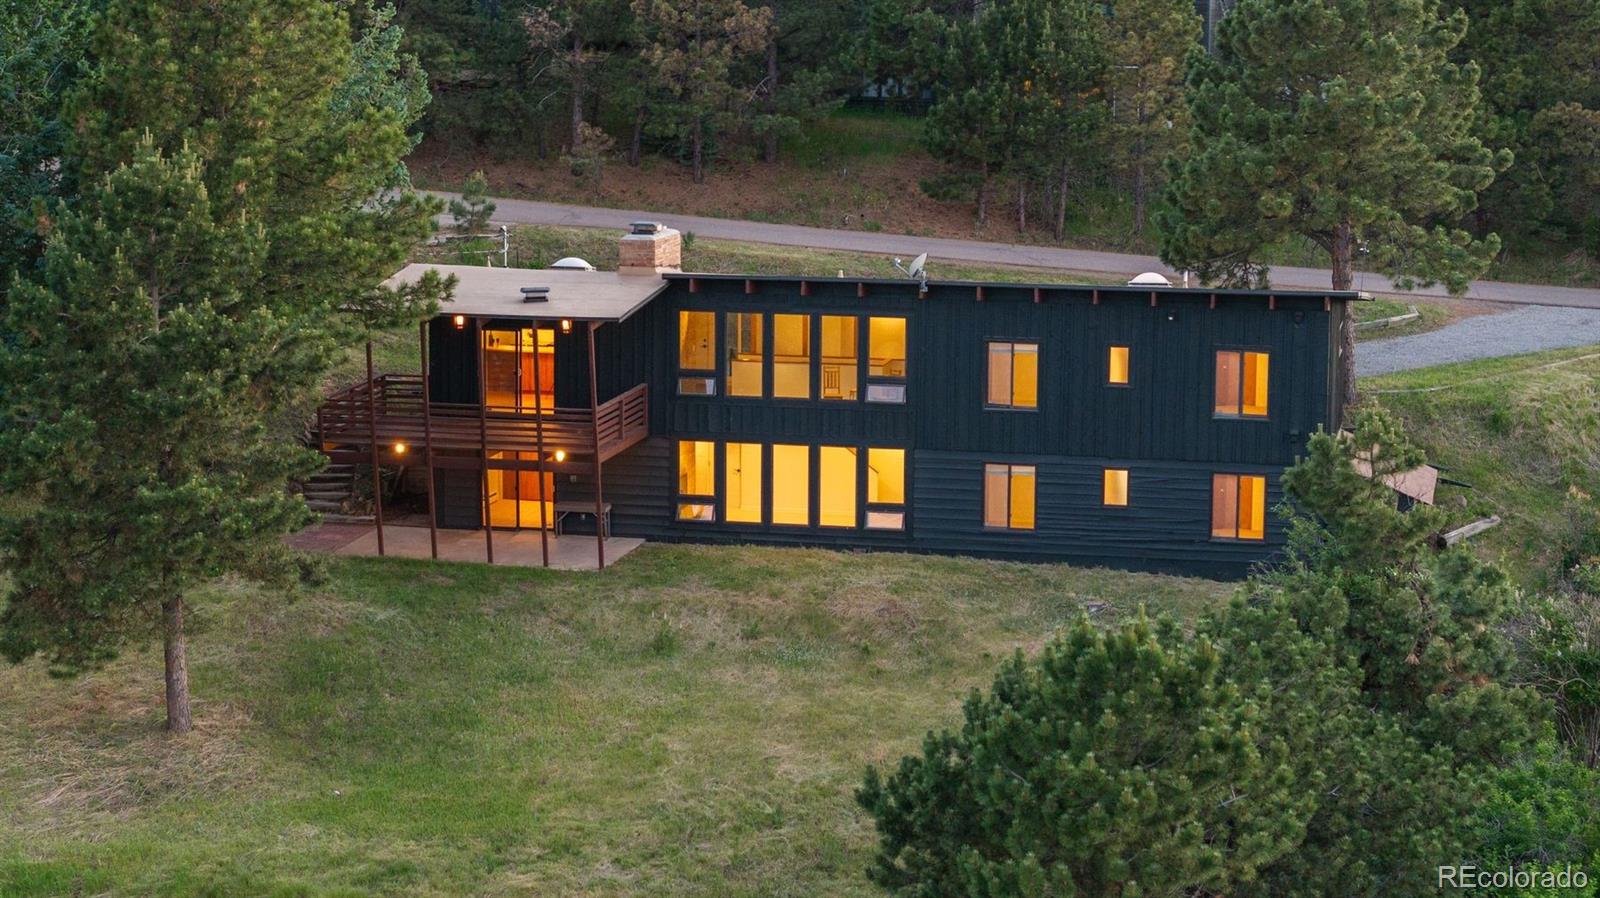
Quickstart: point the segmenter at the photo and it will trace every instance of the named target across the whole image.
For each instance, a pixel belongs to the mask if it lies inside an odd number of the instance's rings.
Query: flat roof
[[[1145,299],[1153,292],[1166,294],[1236,296],[1323,299],[1350,301],[1373,300],[1372,295],[1361,291],[1286,289],[1251,289],[1082,283],[1062,282],[1032,282],[945,280],[930,279],[927,283],[928,288],[948,288],[1023,289],[1096,291],[1107,296],[1126,295]],[[904,278],[815,276],[671,272],[661,275],[669,281],[700,280],[772,282],[792,283],[807,282],[811,284],[835,283],[914,288],[918,282]]]
[[[386,281],[384,286],[393,287],[416,283],[428,270],[458,279],[451,300],[441,306],[440,314],[458,314],[486,318],[614,322],[626,319],[666,288],[666,281],[654,274],[620,274],[616,272],[551,269],[493,268],[481,266],[413,263]],[[547,302],[525,302],[521,290],[525,287],[549,287]]]

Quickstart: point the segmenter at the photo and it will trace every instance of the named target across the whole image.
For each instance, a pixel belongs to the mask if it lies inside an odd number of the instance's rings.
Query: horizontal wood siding
[[[453,529],[482,529],[482,475],[480,471],[436,468],[434,472],[436,521],[438,527]]]

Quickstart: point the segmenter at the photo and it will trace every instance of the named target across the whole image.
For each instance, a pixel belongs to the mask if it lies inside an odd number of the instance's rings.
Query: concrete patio
[[[335,555],[375,557],[379,555],[376,529],[372,524],[320,523],[288,537],[289,544],[303,550]],[[530,567],[542,567],[541,539],[538,531],[496,530],[493,534],[494,564]],[[597,544],[594,536],[549,534],[550,568],[564,570],[597,570]],[[437,531],[439,560],[480,563],[488,562],[483,531],[449,530]],[[424,527],[387,524],[384,528],[385,556],[428,560],[432,557],[428,529]],[[611,537],[605,540],[605,559],[608,567],[644,543],[640,538]]]

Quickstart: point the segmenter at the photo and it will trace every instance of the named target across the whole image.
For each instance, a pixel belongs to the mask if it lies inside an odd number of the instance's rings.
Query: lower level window
[[[679,441],[678,446],[678,467],[677,490],[679,497],[676,515],[679,520],[708,522],[717,520],[714,501],[715,491],[715,444],[710,441]]]
[[[762,446],[758,443],[727,443],[726,448],[726,503],[725,520],[732,523],[760,523],[762,519]]]
[[[819,452],[819,524],[824,527],[857,527],[857,450],[849,447],[822,446]]]
[[[1128,505],[1128,469],[1105,468],[1103,472],[1103,502],[1104,506],[1120,507]]]
[[[901,530],[905,529],[905,449],[869,448],[867,452],[866,485],[867,508],[865,526],[870,529]]]
[[[1035,526],[1036,468],[1030,465],[989,464],[985,466],[984,491],[984,526],[994,528],[1032,530]]]
[[[1213,476],[1212,495],[1212,537],[1226,539],[1261,540],[1265,538],[1266,482],[1265,476],[1225,474],[1217,474]]]
[[[774,444],[772,448],[772,524],[809,526],[811,521],[810,514],[810,491],[809,487],[810,447],[803,445]]]

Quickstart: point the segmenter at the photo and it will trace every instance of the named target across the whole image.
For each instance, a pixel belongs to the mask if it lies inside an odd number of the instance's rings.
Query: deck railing
[[[534,451],[541,435],[546,451],[563,450],[572,455],[591,455],[598,444],[601,460],[609,459],[648,436],[648,397],[646,384],[638,385],[604,403],[595,412],[588,408],[547,408],[542,411],[490,405],[481,410],[477,404],[432,402],[425,424],[421,375],[388,374],[375,378],[369,404],[368,384],[364,381],[328,397],[317,411],[317,430],[322,443],[368,447],[375,431],[378,445],[402,443],[420,450],[427,438],[435,449],[454,449],[500,451]]]

